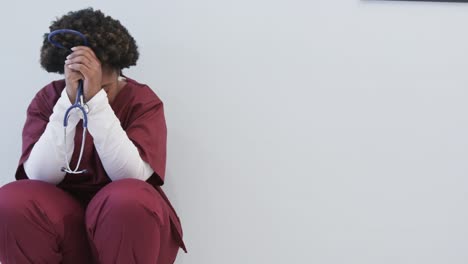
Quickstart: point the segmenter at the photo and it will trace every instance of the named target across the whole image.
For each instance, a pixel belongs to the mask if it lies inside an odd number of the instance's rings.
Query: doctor
[[[137,263],[168,264],[174,262],[179,248],[185,249],[182,239],[182,231],[179,219],[160,186],[164,183],[166,155],[166,127],[163,104],[156,94],[146,85],[121,75],[122,69],[135,65],[139,56],[135,40],[121,23],[97,10],[85,9],[66,14],[51,24],[50,31],[62,28],[78,30],[88,38],[89,46],[74,46],[71,53],[55,47],[48,42],[46,33],[41,50],[41,65],[46,71],[64,74],[64,79],[55,81],[47,85],[38,92],[27,109],[27,118],[23,132],[23,146],[15,181],[0,188],[0,262],[4,264],[38,263]],[[87,169],[84,174],[69,174],[60,170],[65,164],[65,153],[71,158],[72,164],[76,164],[79,153],[82,136],[81,119],[79,115],[71,115],[68,124],[66,145],[64,139],[63,121],[65,112],[75,100],[78,79],[84,80],[84,96],[89,108],[87,137],[80,169]],[[61,41],[73,45],[74,38],[63,35]]]

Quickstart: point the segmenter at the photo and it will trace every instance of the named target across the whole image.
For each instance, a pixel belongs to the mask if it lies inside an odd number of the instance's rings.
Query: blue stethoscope
[[[87,126],[88,120],[87,114],[88,112],[88,108],[84,101],[83,84],[83,80],[80,79],[78,82],[77,95],[74,104],[66,110],[63,123],[64,127],[64,134],[65,156],[66,167],[64,167],[60,170],[72,174],[79,174],[87,172],[87,169],[79,170],[79,166],[81,162],[84,150],[86,135]],[[71,170],[70,163],[66,147],[67,145],[66,133],[68,124],[68,120],[70,116],[73,109],[77,109],[82,112],[83,118],[83,132],[81,145],[79,157],[76,165],[75,169]],[[73,34],[80,37],[82,40],[84,45],[88,47],[88,43],[85,34],[84,36],[81,32],[69,29],[61,29],[50,32],[48,36],[48,41],[56,47],[72,51],[59,43],[53,40],[53,36],[60,34]]]

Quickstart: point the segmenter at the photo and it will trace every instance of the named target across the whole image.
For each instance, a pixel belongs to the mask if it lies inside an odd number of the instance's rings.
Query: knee
[[[65,216],[69,215],[78,218],[83,218],[83,212],[81,206],[70,196],[55,186],[55,185],[35,180],[20,180],[8,184],[0,188],[0,216],[4,217],[7,216],[17,216],[26,217],[32,219],[31,216],[43,216],[47,215],[51,220],[51,221],[58,222]]]
[[[124,179],[116,181],[110,183],[100,190],[97,195],[93,199],[90,204],[102,203],[104,202],[107,207],[126,209],[135,207],[137,205],[146,203],[150,200],[154,199],[158,193],[156,191],[152,186],[145,182],[140,180],[134,179]]]
[[[35,188],[43,188],[48,184],[38,181],[22,180],[9,183],[0,188],[0,220],[10,228],[20,225],[30,214],[31,208],[35,208],[36,206],[34,198],[34,192]]]
[[[32,180],[21,180],[9,183],[0,188],[0,215],[4,216],[6,214],[17,212],[19,212],[27,208],[29,208],[34,199],[35,193],[40,190],[46,188],[55,188],[51,185],[43,182]]]
[[[114,221],[117,219],[120,221],[127,221],[124,219],[138,218],[150,216],[153,217],[157,216],[158,221],[164,222],[167,214],[163,208],[163,201],[158,192],[150,185],[144,181],[133,179],[125,179],[110,183],[96,194],[88,206],[86,214],[87,223],[96,221],[90,221],[93,219],[101,218],[105,215]]]

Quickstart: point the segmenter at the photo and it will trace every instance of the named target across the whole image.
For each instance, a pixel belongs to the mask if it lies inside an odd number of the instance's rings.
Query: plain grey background
[[[50,21],[68,11],[93,6],[120,20],[136,38],[141,52],[139,65],[125,72],[129,76],[150,85],[164,101],[169,132],[167,182],[165,188],[183,220],[189,255],[179,254],[177,264],[261,264],[265,263],[376,264],[394,263],[459,264],[468,262],[468,176],[468,74],[468,4],[341,0],[295,0],[103,1],[31,1],[17,0],[3,4],[0,19],[2,38],[0,66],[2,86],[0,154],[2,173],[0,184],[12,181],[20,151],[21,133],[27,106],[36,92],[47,83],[61,76],[46,73],[39,66],[39,48]]]

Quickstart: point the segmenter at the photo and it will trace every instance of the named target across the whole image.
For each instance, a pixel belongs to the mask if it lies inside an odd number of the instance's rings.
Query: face
[[[109,102],[113,102],[117,95],[120,91],[125,85],[126,84],[125,80],[121,81],[119,81],[120,72],[121,71],[104,67],[103,66],[102,71],[101,86],[106,93],[108,98]]]
[[[118,84],[118,80],[119,74],[117,70],[112,69],[103,67],[102,72],[102,76],[101,87],[107,92],[105,93],[113,92],[111,91],[117,89]]]

